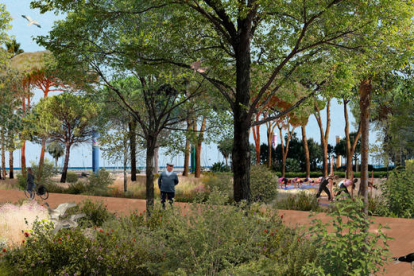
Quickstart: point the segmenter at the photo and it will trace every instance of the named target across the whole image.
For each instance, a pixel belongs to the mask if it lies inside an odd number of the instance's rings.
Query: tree
[[[24,50],[20,48],[20,43],[17,43],[16,39],[14,39],[10,42],[7,42],[5,43],[7,51],[8,52],[11,54],[11,58],[24,52]]]
[[[56,141],[52,141],[54,142],[49,143],[46,148],[47,152],[55,159],[55,167],[57,167],[58,159],[64,155],[65,149],[62,145],[62,144]]]
[[[232,151],[233,145],[233,139],[228,137],[220,141],[219,142],[217,147],[219,151],[223,156],[224,157],[226,162],[226,166],[228,166],[228,159],[230,156]]]
[[[6,7],[4,4],[0,4],[0,45],[11,42],[10,41],[10,39],[7,33],[7,31],[11,29],[11,27],[10,23],[12,19],[6,9]],[[2,65],[9,59],[10,55],[10,53],[1,49],[0,50],[0,65]]]
[[[39,138],[45,138],[50,141],[62,143],[65,147],[65,159],[60,182],[65,183],[66,179],[70,155],[70,151],[71,147],[91,140],[93,127],[92,123],[97,114],[97,106],[87,98],[70,94],[71,93],[63,93],[63,94],[41,99],[33,110],[33,112],[28,120],[33,123],[31,132]]]
[[[115,30],[119,33],[119,43],[114,42],[105,53],[109,55],[122,44],[124,51],[133,56],[139,55],[132,61],[158,66],[163,62],[184,68],[191,69],[190,65],[202,58],[203,62],[209,69],[195,68],[194,71],[213,84],[227,100],[234,115],[234,146],[232,155],[234,176],[234,197],[237,202],[245,199],[250,201],[250,166],[249,133],[258,102],[266,98],[265,91],[272,91],[268,96],[275,95],[283,84],[296,69],[303,65],[308,66],[315,56],[320,56],[331,47],[340,47],[347,50],[356,45],[366,43],[364,34],[371,31],[371,27],[384,17],[397,12],[394,6],[397,1],[382,0],[365,2],[345,0],[317,1],[291,1],[276,3],[269,1],[224,2],[220,1],[135,1],[126,3],[122,0],[77,2],[66,0],[37,0],[32,2],[32,7],[39,8],[43,12],[53,9],[70,13],[67,20],[57,25],[47,40],[40,37],[39,41],[50,48],[70,48],[72,52],[75,47],[73,42],[86,35],[94,36],[89,41],[96,43],[99,38],[108,39],[108,32]],[[253,124],[261,124],[278,118],[280,114]],[[264,71],[268,72],[266,80],[256,77]],[[301,101],[291,107],[296,108]],[[256,100],[251,102],[252,95]],[[80,34],[86,29],[87,33]]]

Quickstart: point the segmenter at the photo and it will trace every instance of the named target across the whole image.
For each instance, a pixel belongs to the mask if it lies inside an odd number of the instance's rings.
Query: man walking
[[[173,201],[173,199],[175,195],[175,187],[179,182],[177,174],[173,171],[173,164],[171,163],[167,163],[167,170],[162,172],[158,180],[158,185],[160,189],[161,195],[161,200],[162,208],[165,209],[165,202],[168,196],[168,198],[169,202],[172,207]]]

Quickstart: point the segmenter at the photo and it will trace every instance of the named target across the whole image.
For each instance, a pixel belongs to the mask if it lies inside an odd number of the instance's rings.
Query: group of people
[[[295,185],[293,186],[298,188],[303,184],[312,185],[320,183],[322,177],[316,178],[317,179],[307,178],[302,179],[298,177],[297,177],[290,179],[284,178],[286,177],[282,177],[277,181],[281,184],[280,185],[282,189],[284,185],[285,189],[286,188],[288,184]]]

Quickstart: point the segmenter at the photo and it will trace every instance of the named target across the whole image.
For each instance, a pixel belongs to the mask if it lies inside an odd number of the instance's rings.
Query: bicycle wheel
[[[24,193],[27,198],[30,198],[30,194],[29,191],[25,190],[24,189]]]
[[[44,200],[46,200],[48,198],[49,194],[48,190],[44,187],[43,188],[44,193],[38,196]]]

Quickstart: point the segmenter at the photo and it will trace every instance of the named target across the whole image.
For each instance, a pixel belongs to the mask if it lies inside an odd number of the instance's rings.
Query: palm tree
[[[64,148],[60,143],[56,142],[51,142],[47,147],[47,151],[55,160],[55,167],[57,167],[57,165],[58,159],[64,155]]]
[[[8,52],[11,54],[12,54],[12,56],[11,58],[24,52],[24,50],[20,48],[21,43],[16,43],[18,42],[14,39],[10,42],[8,42],[5,44]]]
[[[218,148],[219,152],[223,155],[226,161],[226,166],[228,166],[228,159],[232,152],[233,146],[233,139],[229,138],[225,138],[218,143]]]

